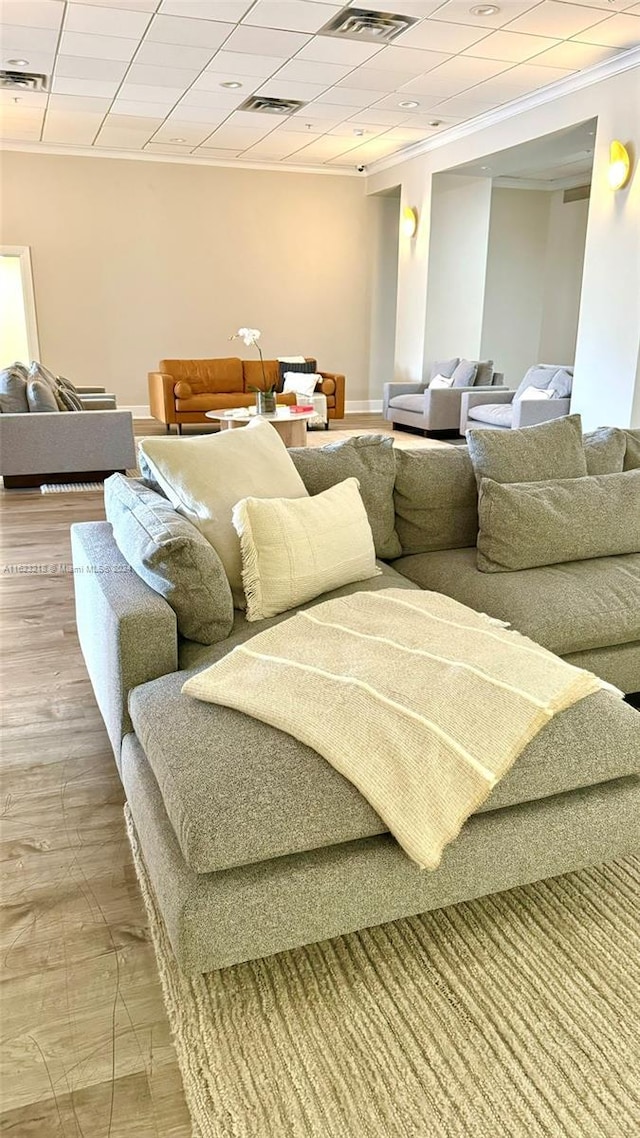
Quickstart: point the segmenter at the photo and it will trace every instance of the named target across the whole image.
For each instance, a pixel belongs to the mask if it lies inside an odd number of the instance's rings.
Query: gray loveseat
[[[208,646],[180,638],[173,609],[131,569],[115,543],[109,522],[72,526],[78,632],[91,680],[112,744],[139,842],[177,959],[186,972],[207,971],[626,855],[638,846],[640,831],[640,723],[638,712],[606,690],[590,696],[550,721],[448,848],[436,872],[422,872],[407,858],[363,796],[319,755],[291,737],[234,711],[182,696],[184,678],[227,654],[235,645],[288,615],[249,625],[239,612],[229,638]],[[567,659],[593,670],[628,692],[640,690],[640,553],[512,573],[482,574],[475,568],[476,485],[466,448],[395,451],[395,481],[391,481],[398,555],[383,565],[383,575],[338,592],[394,587],[438,589],[511,624]],[[314,449],[293,452],[301,476],[313,471]]]

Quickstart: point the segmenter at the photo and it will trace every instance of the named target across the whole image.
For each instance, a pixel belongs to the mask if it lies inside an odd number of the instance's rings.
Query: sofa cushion
[[[580,415],[570,415],[537,425],[507,432],[484,429],[470,429],[467,433],[469,453],[477,479],[487,477],[499,482],[527,482],[551,479],[580,478],[587,474]]]
[[[573,378],[572,372],[565,368],[560,368],[554,374],[547,388],[551,394],[551,398],[569,398],[572,392]]]
[[[225,568],[237,607],[244,607],[241,567],[240,543],[232,523],[232,509],[240,499],[249,496],[294,498],[307,496],[307,491],[277,432],[266,420],[256,419],[247,426],[202,437],[182,438],[151,437],[141,440],[139,448],[155,480],[176,509],[196,526],[215,549]]]
[[[425,407],[424,393],[413,393],[395,396],[391,399],[389,405],[390,407],[405,411],[413,412],[421,416],[424,414],[424,405]]]
[[[189,698],[180,692],[187,675],[180,671],[138,687],[131,693],[129,705],[134,727],[162,793],[166,811],[188,865],[197,873],[206,873],[369,837],[387,831],[384,823],[356,788],[315,752],[291,736],[236,711]],[[485,812],[629,774],[640,767],[640,744],[634,710],[607,691],[590,696],[554,718],[535,738],[481,808]],[[222,656],[232,641],[218,647]]]
[[[478,362],[461,359],[454,372],[452,378],[452,386],[456,388],[472,387],[476,380],[478,369]]]
[[[492,426],[503,428],[511,428],[513,417],[513,406],[509,403],[485,403],[468,408],[468,415],[469,419]]]
[[[476,374],[474,382],[474,386],[478,387],[489,386],[493,385],[494,377],[494,362],[492,358],[487,360],[478,361]]]
[[[376,553],[379,558],[391,558],[399,556],[402,550],[395,526],[394,499],[394,486],[396,474],[396,454],[391,437],[378,435],[363,435],[319,447],[291,448],[289,453],[309,494],[316,495],[348,477],[358,478],[360,485],[360,492],[373,534]]]
[[[27,369],[20,365],[14,365],[0,370],[0,412],[5,414],[24,413],[29,412],[29,405],[27,397]]]
[[[595,475],[615,473],[623,471],[626,446],[625,431],[615,428],[603,427],[583,435],[583,441],[588,475]]]
[[[640,470],[573,479],[504,484],[485,478],[481,479],[479,498],[478,568],[484,572],[503,572],[621,554],[640,553]]]
[[[30,412],[57,412],[60,410],[54,391],[51,386],[40,379],[29,379],[27,385],[27,399]]]
[[[225,639],[231,631],[234,615],[232,595],[227,577],[217,553],[196,527],[174,510],[168,500],[134,479],[128,479],[116,473],[104,482],[106,518],[112,524],[115,541],[127,562],[146,583],[166,600],[176,614],[179,632],[184,637],[207,645]]]
[[[402,558],[392,566],[423,588],[443,592],[479,611],[510,622],[513,627],[560,656],[640,640],[640,554],[621,555],[522,570],[506,574],[489,574],[478,571],[476,548],[443,551]]]
[[[436,448],[414,449],[396,449],[396,478],[394,496],[396,519],[396,529],[404,555],[436,550],[446,550],[475,545],[478,529],[476,482],[467,447],[444,446]]]
[[[437,374],[447,378],[451,378],[460,361],[459,356],[445,360],[437,361],[432,364],[430,371],[430,378],[434,378]]]
[[[542,365],[534,365],[528,369],[515,392],[515,399],[519,399],[524,391],[530,386],[542,388],[547,388],[550,384],[554,376],[560,369],[558,365]]]
[[[640,429],[634,430],[625,430],[626,446],[623,469],[626,470],[640,468]]]
[[[280,375],[279,364],[277,360],[258,360],[242,360],[244,390],[248,392],[254,389],[264,389],[266,376],[266,386],[278,388],[280,384]]]
[[[172,376],[176,383],[181,380],[187,380],[194,395],[205,392],[224,393],[244,390],[242,361],[234,356],[220,359],[166,360],[160,361],[159,370]]]

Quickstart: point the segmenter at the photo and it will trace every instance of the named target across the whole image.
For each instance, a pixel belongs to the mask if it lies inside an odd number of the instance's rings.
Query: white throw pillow
[[[247,600],[247,620],[253,621],[276,615],[341,586],[380,575],[380,571],[376,566],[373,536],[359,490],[359,481],[352,477],[314,496],[296,500],[247,498],[237,504],[233,511],[233,523],[240,538],[244,588]]]
[[[323,379],[318,373],[284,372],[283,393],[291,392],[302,395],[310,396],[314,393],[317,383]]]
[[[160,487],[176,510],[191,521],[216,550],[224,566],[233,593],[235,607],[245,608],[245,601],[242,586],[242,563],[239,540],[232,520],[233,507],[243,498],[306,498],[307,491],[285,446],[274,427],[267,420],[257,419],[246,427],[221,430],[217,435],[192,438],[151,437],[141,440],[140,449]]]
[[[453,376],[448,378],[438,374],[432,378],[428,386],[430,389],[451,388],[453,383]]]
[[[550,389],[542,388],[538,388],[534,386],[528,386],[519,398],[522,400],[549,399],[553,397],[553,393]]]
[[[303,356],[291,356],[289,357],[278,357],[278,363],[305,363],[307,359]]]

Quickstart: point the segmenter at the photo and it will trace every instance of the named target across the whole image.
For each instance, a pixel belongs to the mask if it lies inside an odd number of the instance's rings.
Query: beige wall
[[[147,403],[146,375],[164,357],[252,356],[251,350],[227,340],[242,324],[261,328],[264,355],[315,354],[322,368],[346,373],[348,401],[368,400],[372,229],[379,224],[380,200],[365,197],[360,179],[161,163],[6,152],[1,163],[1,243],[31,246],[41,353],[45,364],[78,383],[102,383],[117,394],[121,406]]]

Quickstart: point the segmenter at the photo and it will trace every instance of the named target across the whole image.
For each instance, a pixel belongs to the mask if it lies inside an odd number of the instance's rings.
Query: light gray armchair
[[[469,428],[515,429],[536,424],[570,414],[573,368],[569,366],[540,364],[530,367],[516,390],[505,389],[499,392],[474,390],[463,393],[460,412],[460,432],[463,436]],[[529,387],[553,392],[552,397],[522,398]]]
[[[469,392],[482,392],[486,397],[493,398],[496,388],[500,388],[503,383],[503,373],[492,372],[492,384],[475,387],[429,388],[426,383],[412,383],[402,382],[385,383],[383,390],[383,417],[395,426],[410,426],[426,432],[455,431],[459,430],[462,397]]]

